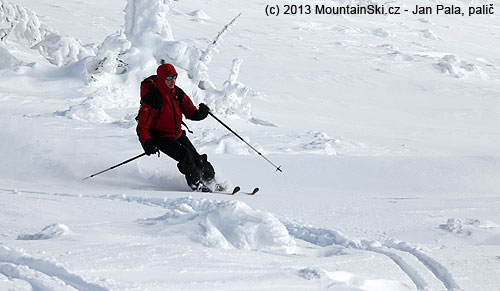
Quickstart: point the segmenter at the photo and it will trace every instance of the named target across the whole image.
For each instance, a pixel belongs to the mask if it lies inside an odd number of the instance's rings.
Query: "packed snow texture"
[[[0,0],[0,207],[0,290],[352,290],[361,291],[454,290],[499,290],[500,235],[499,190],[500,161],[498,124],[500,113],[499,14],[464,17],[452,15],[323,15],[265,16],[265,5],[258,1],[177,1],[165,0],[53,1]],[[140,81],[153,74],[162,61],[174,64],[179,74],[177,84],[198,104],[203,102],[258,152],[247,146],[210,117],[201,122],[188,122],[193,132],[189,137],[200,153],[207,153],[220,179],[242,187],[240,193],[191,193],[174,161],[164,156],[144,157],[82,182],[82,178],[142,153],[135,131]],[[399,5],[412,10],[415,5],[437,5],[435,1],[388,2],[379,0],[337,0],[328,5]],[[438,4],[499,6],[499,2],[463,0]],[[276,173],[261,155],[281,165],[284,173]],[[260,186],[258,195],[250,195],[249,189]]]

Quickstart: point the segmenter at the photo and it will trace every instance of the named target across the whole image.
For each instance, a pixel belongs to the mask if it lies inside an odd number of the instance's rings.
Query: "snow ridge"
[[[282,250],[290,254],[296,251],[294,238],[302,240],[322,247],[337,245],[347,248],[373,252],[387,256],[408,276],[419,290],[431,290],[433,285],[428,282],[430,275],[423,275],[413,264],[420,262],[432,275],[436,279],[449,290],[457,291],[461,289],[447,268],[424,252],[418,247],[405,242],[391,239],[383,242],[364,240],[354,240],[350,239],[340,232],[334,230],[317,228],[280,221],[276,219],[270,214],[266,214],[251,208],[241,201],[222,201],[203,199],[195,199],[191,197],[161,200],[126,196],[113,196],[126,201],[132,201],[150,205],[159,205],[168,209],[166,214],[159,217],[141,220],[144,225],[157,226],[169,226],[164,230],[165,234],[182,233],[194,240],[211,247],[266,250]],[[197,233],[203,233],[202,237],[197,237]],[[404,257],[397,252],[409,255]],[[405,260],[412,260],[411,264]]]
[[[25,234],[19,235],[17,239],[20,240],[43,240],[50,239],[62,236],[66,234],[70,233],[69,227],[63,224],[55,223],[57,224],[52,224],[45,227],[39,232],[35,234]]]
[[[246,203],[239,201],[221,201],[205,199],[195,199],[191,197],[187,197],[164,201],[163,206],[168,210],[164,215],[139,221],[146,226],[156,226],[163,232],[167,234],[180,233],[184,234],[206,246],[228,249],[259,250],[269,250],[287,253],[292,253],[295,242],[289,235],[284,225],[271,214],[250,208]]]
[[[277,219],[270,213],[266,213],[250,207],[244,202],[233,200],[225,201],[188,197],[172,199],[152,198],[122,195],[84,196],[80,195],[41,192],[37,194],[80,198],[88,197],[138,203],[149,206],[166,208],[166,213],[162,216],[137,220],[138,224],[155,234],[168,237],[181,236],[208,247],[226,249],[252,250],[284,254],[300,254],[304,251],[299,247],[297,239],[322,247],[337,246],[343,248],[376,253],[387,257],[399,267],[414,284],[417,290],[435,290],[436,286],[443,286],[448,290],[458,291],[462,290],[448,269],[441,263],[423,251],[419,246],[393,239],[384,241],[354,240],[335,230],[320,228],[293,223],[285,219]],[[49,276],[53,276],[78,290],[107,290],[100,286],[88,283],[79,277],[68,273],[65,269],[44,260],[39,260],[16,252],[3,246],[0,250],[0,274],[25,280],[35,285],[40,283],[32,279],[24,269],[29,268]],[[313,268],[298,270],[299,276],[309,280],[328,278],[337,282],[351,282],[353,275]],[[46,228],[57,228],[57,225],[53,225]],[[393,284],[388,280],[385,284]]]
[[[16,251],[4,246],[0,246],[0,274],[10,277],[21,279],[30,283],[35,290],[68,290],[69,285],[77,290],[92,291],[104,291],[108,289],[94,283],[88,283],[81,277],[70,273],[62,267],[46,260],[36,259],[25,254]],[[60,281],[55,283],[53,281]]]

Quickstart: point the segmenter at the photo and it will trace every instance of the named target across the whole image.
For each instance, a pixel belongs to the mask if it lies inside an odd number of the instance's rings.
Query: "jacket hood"
[[[169,64],[161,64],[157,69],[157,77],[160,79],[164,80],[166,77],[174,75],[178,75],[173,65]]]
[[[169,64],[161,64],[157,69],[157,76],[156,85],[157,87],[164,96],[169,95],[172,90],[172,89],[168,88],[166,85],[164,81],[166,77],[174,75],[178,75],[173,65]]]

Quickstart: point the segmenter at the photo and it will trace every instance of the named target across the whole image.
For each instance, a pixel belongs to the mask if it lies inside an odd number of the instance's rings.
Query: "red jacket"
[[[164,137],[179,138],[182,133],[181,125],[183,113],[187,119],[198,120],[198,110],[189,97],[178,87],[171,89],[166,86],[164,82],[165,77],[177,74],[174,67],[169,64],[165,64],[158,67],[157,74],[156,88],[151,89],[142,99],[142,103],[140,108],[137,132],[141,143],[144,144],[145,141],[151,138],[155,139]],[[180,92],[175,93],[178,89]]]

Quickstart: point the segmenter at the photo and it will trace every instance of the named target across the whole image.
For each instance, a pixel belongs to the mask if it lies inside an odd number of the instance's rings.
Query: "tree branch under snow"
[[[222,36],[228,32],[233,24],[235,23],[236,19],[240,17],[241,16],[243,12],[241,12],[235,17],[227,24],[224,27],[219,33],[214,40],[207,48],[201,58],[202,61],[207,65],[211,63],[211,60],[214,53],[218,50],[219,40],[222,40]]]

